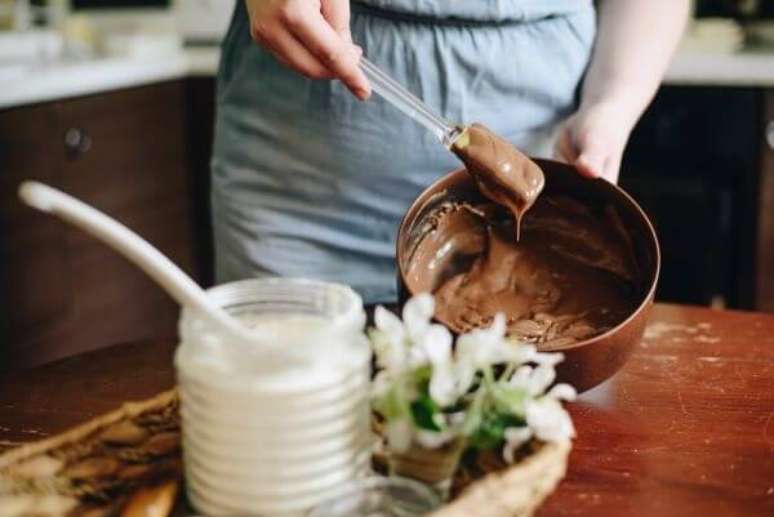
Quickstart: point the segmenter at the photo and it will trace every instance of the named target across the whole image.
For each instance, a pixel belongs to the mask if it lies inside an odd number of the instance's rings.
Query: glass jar
[[[331,498],[321,503],[309,513],[307,517],[415,517],[429,514],[440,506],[441,502],[440,498],[427,486],[414,480],[396,477],[384,477],[375,476],[358,480],[344,486]]]
[[[250,343],[230,343],[195,312],[184,308],[179,324],[181,340],[175,359],[181,402],[183,453],[188,493],[192,504],[204,514],[302,514],[330,495],[344,483],[351,482],[369,470],[371,440],[369,398],[370,348],[363,332],[365,317],[361,298],[347,286],[309,280],[266,278],[235,282],[210,289],[208,293],[230,313],[252,327],[258,339]]]

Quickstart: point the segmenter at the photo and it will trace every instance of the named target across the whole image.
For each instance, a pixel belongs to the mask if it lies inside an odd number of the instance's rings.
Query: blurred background
[[[106,345],[175,333],[178,309],[160,290],[121,258],[83,234],[19,205],[15,193],[20,180],[35,179],[57,186],[110,213],[154,243],[204,285],[212,284],[212,252],[208,207],[208,182],[218,49],[236,0],[0,0],[0,369],[23,367]],[[621,184],[641,203],[657,226],[664,256],[659,301],[774,312],[774,0],[696,0],[693,19],[655,101],[635,129],[622,167]]]

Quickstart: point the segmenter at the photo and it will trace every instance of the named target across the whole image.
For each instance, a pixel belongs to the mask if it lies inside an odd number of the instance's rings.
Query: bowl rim
[[[559,347],[542,349],[547,352],[558,352],[585,347],[603,340],[615,334],[635,319],[653,302],[661,271],[661,253],[660,244],[654,226],[645,212],[632,196],[619,186],[600,177],[592,178],[584,177],[585,180],[604,183],[606,188],[610,188],[629,202],[644,223],[653,248],[655,261],[655,269],[650,287],[635,310],[625,319],[617,325],[594,337]],[[406,276],[400,259],[400,248],[407,230],[407,223],[410,216],[414,216],[428,200],[433,195],[444,190],[443,186],[459,176],[467,173],[466,167],[460,167],[441,176],[423,190],[412,203],[403,216],[400,223],[396,241],[395,257],[399,279],[405,290],[410,295],[414,296],[405,280]],[[573,166],[559,161],[532,157],[535,162],[543,168],[543,164],[549,164],[553,167],[571,169],[574,174],[581,174]],[[446,324],[433,318],[437,322],[445,326]]]

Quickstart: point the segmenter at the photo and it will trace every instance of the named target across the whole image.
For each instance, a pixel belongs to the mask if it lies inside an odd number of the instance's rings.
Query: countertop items
[[[541,516],[588,515],[602,516],[701,515],[770,515],[774,510],[774,392],[774,316],[657,304],[644,338],[625,367],[608,382],[581,396],[578,402],[569,405],[577,432],[566,478],[537,514]],[[124,400],[147,398],[174,385],[172,358],[175,339],[121,345],[0,378],[0,449],[43,438],[118,406]]]
[[[178,54],[146,59],[120,58],[106,58],[72,62],[55,62],[17,67],[6,74],[0,65],[0,109],[95,93],[191,76],[212,76],[216,75],[220,52],[217,46],[203,46],[186,48]],[[709,53],[684,51],[677,54],[664,79],[665,84],[690,84],[710,86],[745,86],[774,87],[774,52]]]
[[[691,52],[685,51],[677,53],[665,75],[664,84],[671,85],[732,86],[759,87],[774,87],[774,50],[762,51],[763,50],[734,53]]]
[[[119,57],[80,61],[45,63],[29,65],[20,70],[18,66],[12,76],[5,79],[0,90],[0,109],[98,93],[124,88],[149,84],[191,76],[216,74],[219,52],[213,48],[202,49],[190,49],[180,53],[151,59],[138,59]],[[4,70],[0,66],[0,79]]]

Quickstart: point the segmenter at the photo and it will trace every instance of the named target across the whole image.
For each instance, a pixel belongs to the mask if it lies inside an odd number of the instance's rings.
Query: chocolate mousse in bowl
[[[455,170],[426,189],[412,205],[403,220],[398,236],[397,253],[401,299],[420,292],[432,292],[436,300],[436,319],[458,333],[489,325],[498,311],[506,314],[510,336],[520,341],[534,343],[540,350],[563,351],[566,360],[558,368],[559,379],[584,391],[613,375],[623,365],[641,338],[652,301],[659,271],[660,257],[656,235],[644,212],[622,189],[603,180],[583,178],[569,165],[541,159],[533,162],[522,155],[486,162],[483,178],[477,161],[461,155],[468,169]],[[504,156],[501,150],[491,150],[483,157]],[[472,135],[486,145],[498,145],[486,142],[487,135]]]

